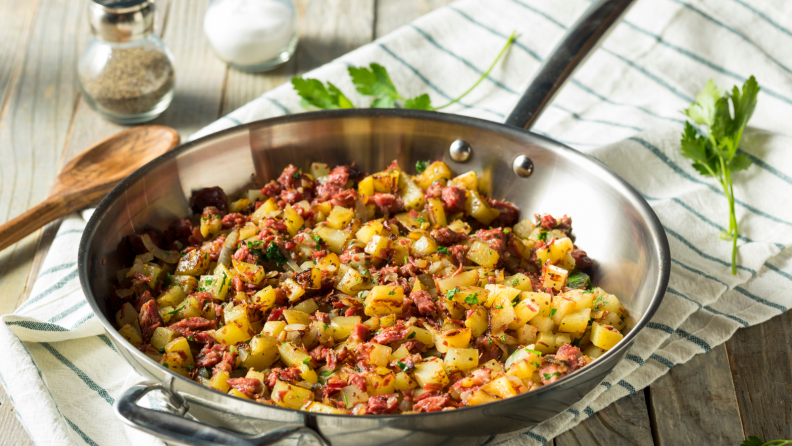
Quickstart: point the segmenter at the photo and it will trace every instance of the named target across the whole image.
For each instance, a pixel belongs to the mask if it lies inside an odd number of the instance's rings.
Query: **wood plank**
[[[727,353],[725,345],[721,344],[708,353],[694,356],[689,362],[674,367],[667,374],[650,386],[650,411],[656,426],[655,436],[658,441],[658,446],[674,446],[684,444],[740,444],[746,437],[743,433],[739,411]]]
[[[440,7],[444,6],[453,2],[455,0],[377,0],[376,19],[374,38],[379,38],[412,21]]]
[[[4,222],[28,209],[45,197],[55,176],[78,93],[73,69],[62,69],[74,66],[78,55],[76,32],[84,22],[84,5],[79,2],[67,2],[52,0],[42,0],[31,27],[30,36],[23,48],[24,60],[19,61],[18,75],[13,81],[0,126],[0,143],[4,162],[0,164],[0,221]],[[32,258],[40,231],[0,253],[0,278],[0,314],[10,312],[18,306],[25,288]]]
[[[18,72],[25,55],[24,49],[31,33],[33,19],[38,8],[39,1],[21,0],[4,0],[3,5],[3,13],[0,17],[0,117],[2,117],[5,106],[9,97],[8,93]]]
[[[554,446],[612,446],[629,445],[654,446],[645,396],[643,390],[634,394],[626,396],[588,418],[570,430],[556,437]]]
[[[34,444],[15,415],[13,406],[1,385],[0,387],[0,444],[6,445],[33,446]]]
[[[759,325],[739,330],[726,344],[745,436],[755,435],[767,441],[778,439],[792,439],[792,312],[788,312]]]

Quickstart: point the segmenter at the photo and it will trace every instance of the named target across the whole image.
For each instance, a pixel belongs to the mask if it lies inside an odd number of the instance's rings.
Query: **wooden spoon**
[[[178,133],[170,127],[150,125],[131,128],[107,138],[80,153],[66,165],[56,179],[46,200],[28,211],[0,226],[0,250],[4,249],[46,224],[56,219],[99,202],[119,182],[140,167],[178,145],[180,140]]]

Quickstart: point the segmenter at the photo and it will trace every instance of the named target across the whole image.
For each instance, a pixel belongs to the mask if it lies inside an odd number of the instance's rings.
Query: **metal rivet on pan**
[[[472,148],[466,141],[462,140],[456,140],[451,144],[450,149],[450,155],[453,160],[457,162],[465,162],[469,159],[472,152]]]
[[[534,166],[531,159],[524,155],[521,155],[514,159],[513,165],[513,169],[515,173],[519,176],[524,178],[529,176],[532,174]]]

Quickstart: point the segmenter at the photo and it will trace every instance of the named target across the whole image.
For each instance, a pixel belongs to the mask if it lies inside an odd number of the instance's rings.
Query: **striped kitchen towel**
[[[646,330],[639,335],[629,353],[600,386],[569,410],[527,431],[493,438],[488,444],[541,445],[618,399],[646,387],[673,367],[726,341],[739,328],[754,325],[785,312],[792,304],[792,186],[792,139],[784,135],[792,102],[792,4],[779,0],[640,0],[568,84],[540,120],[535,131],[564,142],[602,161],[633,185],[651,204],[667,231],[673,257],[670,284],[662,306]],[[142,445],[162,443],[153,438],[124,428],[110,410],[115,397],[130,383],[139,379],[114,349],[82,297],[76,278],[76,250],[84,219],[76,215],[64,221],[28,302],[14,314],[3,316],[0,329],[0,378],[30,436],[39,444]],[[584,0],[546,2],[539,0],[462,0],[428,15],[307,75],[335,83],[359,107],[369,103],[355,92],[345,69],[377,62],[387,67],[393,80],[406,97],[428,92],[435,104],[444,103],[470,86],[484,71],[513,29],[519,36],[509,53],[475,91],[447,111],[497,121],[505,118],[541,62],[589,3]],[[726,223],[727,203],[717,184],[698,175],[679,153],[679,138],[684,120],[679,110],[685,108],[710,77],[723,87],[740,84],[753,73],[762,87],[758,107],[740,148],[755,162],[748,170],[735,174],[736,211],[741,231],[738,275],[729,274],[730,244],[717,237]],[[196,138],[240,123],[303,111],[290,84],[271,91],[200,131]]]

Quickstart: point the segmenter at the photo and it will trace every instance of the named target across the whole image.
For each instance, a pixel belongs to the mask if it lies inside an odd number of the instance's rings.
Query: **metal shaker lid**
[[[141,39],[152,33],[154,28],[154,16],[155,6],[153,0],[93,0],[89,3],[88,20],[94,34],[100,39],[113,42],[127,42]]]

